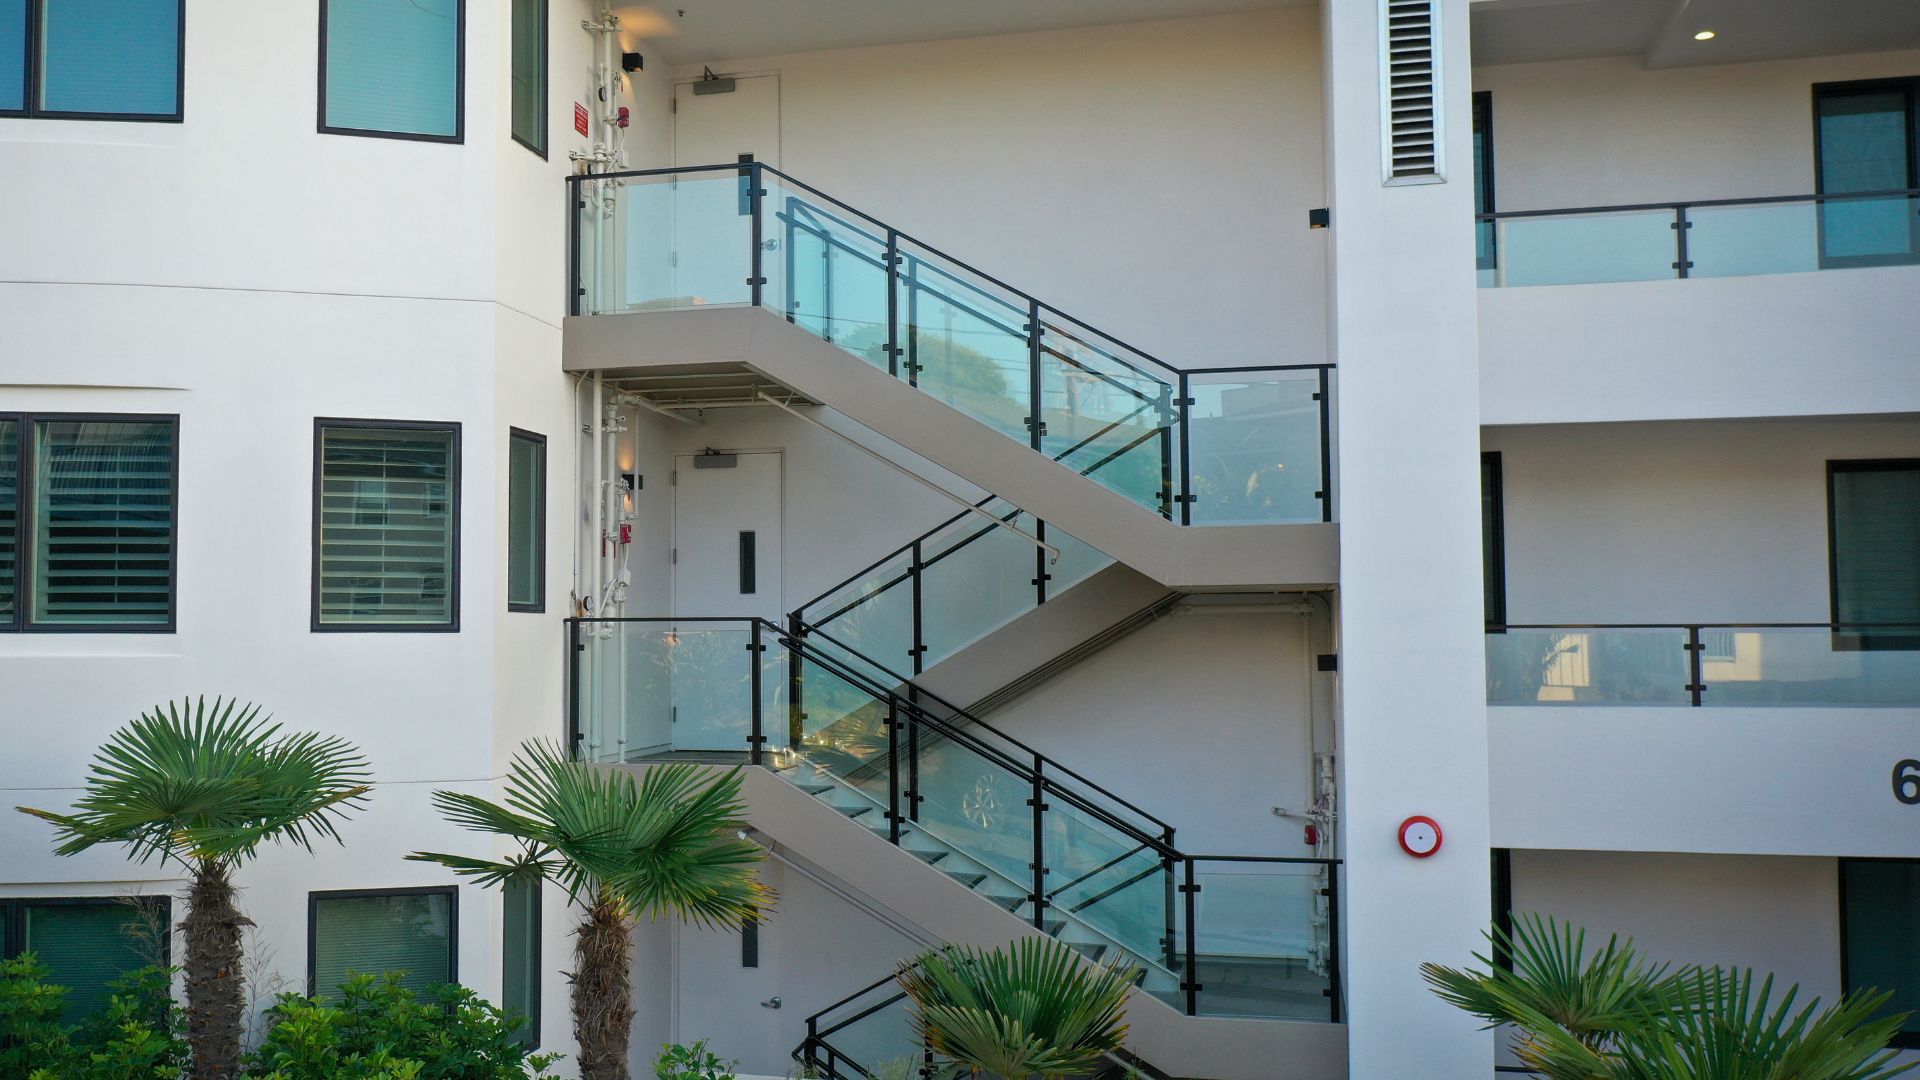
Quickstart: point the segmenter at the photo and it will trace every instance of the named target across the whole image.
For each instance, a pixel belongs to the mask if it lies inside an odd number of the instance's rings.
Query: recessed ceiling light
[[[1696,41],[1706,41],[1714,39],[1717,35],[1715,31],[1709,29],[1696,32],[1693,36]]]

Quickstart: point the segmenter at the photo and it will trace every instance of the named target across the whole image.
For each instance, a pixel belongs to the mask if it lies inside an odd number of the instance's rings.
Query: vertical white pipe
[[[589,517],[593,571],[591,575],[593,610],[589,613],[597,618],[603,613],[598,609],[604,588],[606,527],[602,494],[605,482],[603,445],[606,435],[603,415],[604,390],[603,373],[595,371],[593,383],[591,425],[593,434],[592,451],[593,464],[592,485],[588,493],[594,508]]]

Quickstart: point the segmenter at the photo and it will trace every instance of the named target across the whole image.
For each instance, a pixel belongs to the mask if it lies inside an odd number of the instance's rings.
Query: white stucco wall
[[[1920,457],[1920,424],[1914,420],[1857,420],[1564,425],[1486,429],[1482,445],[1502,454],[1509,623],[1827,622],[1829,616],[1826,462],[1834,459]]]
[[[1306,210],[1324,205],[1318,13],[1307,8],[712,62],[716,72],[779,73],[783,170],[1177,367],[1324,361],[1325,234],[1306,229]],[[698,78],[697,65],[676,74]]]

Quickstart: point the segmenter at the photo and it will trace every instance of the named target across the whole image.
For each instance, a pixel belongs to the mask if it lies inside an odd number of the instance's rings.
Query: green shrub
[[[689,1046],[680,1044],[663,1044],[661,1053],[655,1061],[654,1070],[657,1080],[733,1080],[738,1063],[722,1059],[708,1050],[706,1040],[698,1040]]]
[[[330,1005],[296,995],[285,995],[269,1012],[270,1028],[260,1047],[249,1058],[249,1075],[265,1080],[524,1080],[543,1080],[559,1054],[531,1054],[516,1036],[522,1018],[506,1013],[460,985],[436,986],[419,995],[401,985],[399,974],[356,976],[341,986],[340,1000]]]
[[[103,1009],[75,1025],[59,1020],[68,989],[45,982],[47,969],[30,953],[0,963],[0,1076],[47,1080],[174,1080],[185,1075],[189,1058],[181,1014],[169,996],[174,969],[154,967],[135,970],[109,984],[111,995]]]

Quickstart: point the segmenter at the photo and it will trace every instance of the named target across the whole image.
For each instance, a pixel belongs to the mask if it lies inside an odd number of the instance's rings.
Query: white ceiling
[[[816,50],[1002,34],[1245,11],[1310,4],[1315,0],[665,0],[659,3],[627,4],[615,0],[615,12],[630,31],[647,40],[650,49],[670,64],[699,63]]]
[[[1499,64],[1599,56],[1636,55],[1649,69],[1920,48],[1920,0],[1473,0],[1471,10],[1474,63]],[[1694,41],[1695,32],[1711,29],[1717,34],[1711,41]]]

